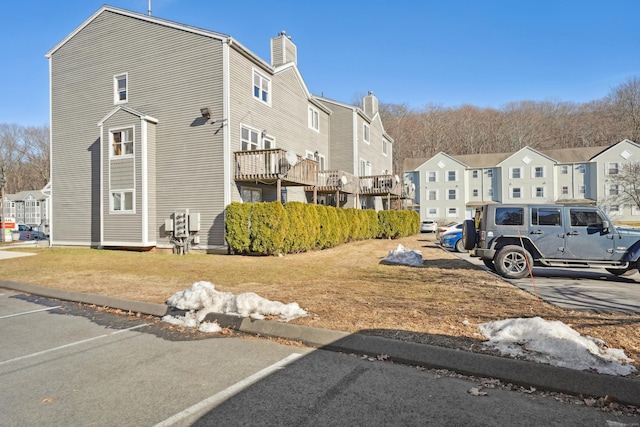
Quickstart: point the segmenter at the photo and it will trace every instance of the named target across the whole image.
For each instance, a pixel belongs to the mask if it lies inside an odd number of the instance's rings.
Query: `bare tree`
[[[617,174],[609,175],[610,179],[607,179],[607,184],[609,188],[609,194],[606,200],[609,203],[614,203],[620,205],[636,206],[640,210],[640,162],[630,162],[622,165]]]
[[[622,121],[626,129],[626,137],[634,141],[640,141],[640,77],[633,77],[613,89],[611,93],[607,96],[606,100],[612,107],[612,113]]]
[[[6,185],[5,189],[7,193],[15,193],[25,190],[42,189],[49,179],[49,134],[48,127],[25,127],[15,124],[0,124],[0,168],[6,180]]]

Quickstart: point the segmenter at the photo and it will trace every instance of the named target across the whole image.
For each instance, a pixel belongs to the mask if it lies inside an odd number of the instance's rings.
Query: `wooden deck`
[[[262,182],[273,183],[279,181],[284,185],[293,186],[316,186],[318,183],[318,162],[296,155],[296,160],[293,165],[287,158],[287,151],[280,149],[241,151],[234,153],[235,159],[235,171],[234,180],[238,182]]]

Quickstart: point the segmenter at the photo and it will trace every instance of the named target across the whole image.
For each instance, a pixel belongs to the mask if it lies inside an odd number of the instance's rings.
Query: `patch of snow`
[[[600,373],[625,376],[632,373],[637,369],[630,363],[634,361],[627,357],[623,350],[607,348],[605,343],[601,340],[586,336],[582,336],[576,331],[560,321],[548,321],[538,317],[532,318],[517,318],[485,323],[478,325],[481,331],[489,340],[483,344],[497,349],[504,355],[522,357],[529,360],[577,370],[594,370]]]
[[[184,316],[164,316],[163,320],[169,323],[182,325],[190,328],[201,327],[208,323],[203,321],[208,313],[220,313],[258,319],[262,319],[266,316],[279,316],[280,320],[285,321],[307,316],[307,312],[299,307],[297,303],[284,304],[280,302],[267,300],[252,292],[235,295],[229,292],[217,291],[211,282],[201,281],[184,290],[176,292],[167,300],[167,304],[182,310],[188,310]],[[214,330],[215,326],[204,326],[207,331]]]
[[[418,250],[414,250],[406,249],[402,244],[398,244],[397,249],[389,251],[388,256],[383,260],[392,263],[406,265],[417,267],[422,267],[423,265],[422,252]]]

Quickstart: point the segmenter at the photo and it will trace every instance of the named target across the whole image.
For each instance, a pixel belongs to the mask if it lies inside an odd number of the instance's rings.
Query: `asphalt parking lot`
[[[640,313],[640,273],[627,277],[619,277],[611,274],[602,269],[568,269],[533,267],[533,278],[527,277],[520,279],[505,279],[497,275],[496,276],[538,297],[547,302],[566,309],[579,310],[588,310],[600,312]],[[478,258],[469,255],[471,254],[452,252],[461,258],[493,274]]]

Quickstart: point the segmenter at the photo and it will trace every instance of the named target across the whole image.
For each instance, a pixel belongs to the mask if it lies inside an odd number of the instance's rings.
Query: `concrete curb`
[[[221,314],[209,313],[204,320],[216,321],[223,327],[254,335],[274,337],[298,341],[310,346],[340,352],[374,356],[385,355],[393,362],[430,368],[444,369],[467,375],[492,378],[527,387],[570,394],[600,397],[609,396],[621,403],[640,407],[640,381],[617,376],[606,375],[475,353],[360,334],[356,334],[266,320],[257,320]],[[27,284],[0,280],[0,287],[41,296],[108,307],[160,317],[175,312],[168,305],[134,301],[92,294],[66,291]]]

